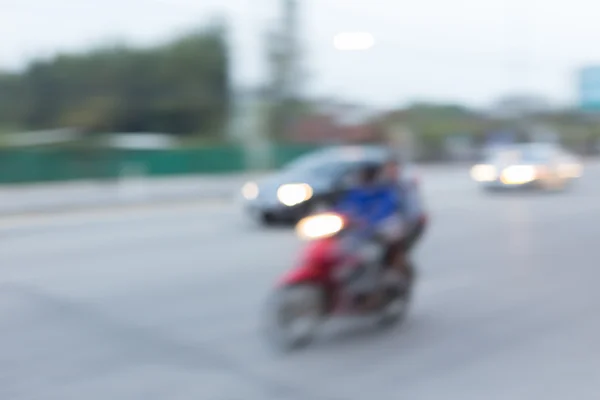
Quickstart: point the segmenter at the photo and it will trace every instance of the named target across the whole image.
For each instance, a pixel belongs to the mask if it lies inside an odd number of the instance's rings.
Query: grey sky
[[[361,0],[304,0],[301,4],[306,63],[310,73],[310,92],[335,95],[380,106],[395,106],[409,100],[461,101],[476,104],[487,103],[504,94],[519,92],[536,92],[561,102],[572,100],[574,95],[574,71],[583,64],[600,62],[600,26],[598,19],[600,4],[594,0]],[[234,30],[237,80],[247,84],[257,83],[263,76],[261,38],[265,24],[275,18],[278,0],[0,0],[0,67],[13,68],[21,66],[29,59],[62,51],[78,50],[107,41],[125,40],[137,44],[148,44],[167,39],[220,13],[232,19]],[[340,53],[332,47],[332,38],[338,31],[372,31],[378,43],[371,51],[362,53]]]

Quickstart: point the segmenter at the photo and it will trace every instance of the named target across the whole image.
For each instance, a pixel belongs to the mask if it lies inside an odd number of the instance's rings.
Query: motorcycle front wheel
[[[308,284],[299,284],[278,289],[273,295],[268,303],[266,315],[265,328],[267,337],[270,343],[280,350],[288,351],[298,349],[309,345],[315,337],[322,320],[324,306],[322,289],[318,285]]]

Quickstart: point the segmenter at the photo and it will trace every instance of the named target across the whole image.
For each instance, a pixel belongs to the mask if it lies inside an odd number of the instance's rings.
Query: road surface
[[[40,213],[52,213],[87,209],[149,204],[197,201],[198,199],[207,200],[227,201],[239,196],[240,189],[247,180],[260,179],[265,173],[243,173],[155,177],[123,177],[117,180],[91,181],[77,181],[31,184],[0,185],[0,218],[10,215]],[[458,165],[421,165],[418,170],[426,177],[438,181],[448,175],[456,174]]]
[[[597,399],[600,388],[600,292],[597,285],[600,280],[600,169],[594,167],[571,193],[550,195],[483,195],[459,172],[426,183],[434,223],[416,257],[422,272],[414,307],[405,325],[393,331],[378,332],[364,321],[342,321],[329,327],[317,343],[302,352],[284,356],[273,353],[264,345],[258,328],[261,305],[276,277],[291,263],[300,245],[289,229],[261,229],[244,219],[237,206],[224,203],[140,207],[132,209],[79,212],[68,215],[4,218],[0,224],[0,400],[119,400],[123,399],[258,400],[459,399],[463,400],[524,399]]]

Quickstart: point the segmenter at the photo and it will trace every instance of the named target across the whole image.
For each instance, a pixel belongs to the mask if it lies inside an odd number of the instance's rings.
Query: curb
[[[52,215],[65,215],[78,212],[85,211],[114,210],[133,209],[143,206],[157,206],[189,204],[208,204],[216,202],[225,203],[233,203],[235,200],[233,193],[220,193],[220,194],[200,196],[164,196],[141,199],[128,200],[100,201],[95,201],[87,203],[60,204],[49,206],[44,206],[24,208],[17,210],[0,210],[0,218],[11,218]]]

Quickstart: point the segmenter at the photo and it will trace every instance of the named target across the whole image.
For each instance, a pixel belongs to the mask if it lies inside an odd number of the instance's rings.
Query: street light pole
[[[273,167],[273,142],[292,125],[295,115],[293,104],[297,97],[299,88],[298,47],[298,0],[281,0],[281,13],[274,30],[263,31],[264,26],[256,19],[255,24],[265,35],[267,63],[269,67],[267,90],[254,91],[258,88],[251,88],[250,93],[241,93],[237,91],[232,91],[233,112],[230,126],[231,130],[231,136],[239,140],[244,149],[247,169],[264,169]],[[232,64],[232,81],[236,90],[236,80],[243,65],[240,59],[233,59]]]

